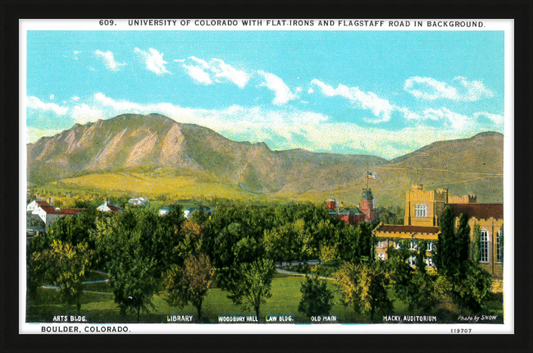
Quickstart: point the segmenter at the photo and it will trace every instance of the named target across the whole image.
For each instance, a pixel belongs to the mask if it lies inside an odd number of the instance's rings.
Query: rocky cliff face
[[[30,181],[36,183],[58,180],[82,174],[110,171],[167,169],[180,173],[194,174],[257,191],[295,195],[307,192],[352,188],[359,191],[366,181],[365,172],[370,168],[378,173],[379,179],[372,184],[383,190],[402,189],[408,188],[410,183],[422,183],[429,186],[450,187],[452,192],[457,195],[468,193],[501,195],[489,198],[494,202],[503,197],[503,135],[492,132],[479,134],[469,139],[436,142],[416,151],[390,161],[375,156],[314,153],[300,149],[280,151],[272,151],[265,143],[234,142],[207,128],[192,124],[182,124],[157,114],[144,115],[125,114],[114,118],[81,125],[77,124],[70,129],[52,137],[47,137],[28,145],[28,164]]]
[[[370,156],[313,153],[301,150],[271,151],[265,143],[234,142],[209,129],[192,124],[182,124],[160,115],[152,114],[147,116],[127,114],[118,116],[108,120],[75,126],[55,136],[43,138],[33,144],[28,144],[28,163],[31,182],[45,182],[74,176],[83,173],[111,170],[125,170],[133,168],[168,168],[189,173],[201,172],[214,178],[236,184],[241,184],[254,189],[264,189],[270,191],[277,191],[289,185],[299,185],[313,179],[328,180],[339,171],[352,168],[351,172],[361,172],[368,165],[376,165],[387,163],[386,159]]]

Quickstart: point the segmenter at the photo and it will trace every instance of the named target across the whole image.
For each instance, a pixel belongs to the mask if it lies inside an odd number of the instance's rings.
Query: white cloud
[[[78,51],[74,50],[73,52],[74,60],[78,60],[78,56],[81,52],[82,51]]]
[[[250,76],[245,71],[239,70],[230,65],[226,64],[223,60],[214,58],[208,62],[193,56],[189,57],[189,61],[193,61],[189,65],[185,64],[181,64],[187,71],[187,72],[196,82],[204,84],[211,84],[214,82],[220,83],[229,81],[237,85],[241,89],[245,87],[249,80]],[[174,60],[178,62],[183,62],[186,60]]]
[[[118,71],[121,67],[126,65],[126,63],[120,63],[115,60],[114,55],[111,51],[101,52],[103,51],[97,50],[94,53],[94,54],[104,60],[105,67],[113,71]]]
[[[184,63],[183,67],[187,70],[188,75],[192,78],[197,82],[202,84],[209,85],[213,83],[208,73],[206,72],[200,67],[192,65],[185,65]]]
[[[419,76],[407,79],[403,88],[417,98],[420,98],[425,100],[448,99],[456,101],[460,101],[471,102],[479,100],[485,97],[493,97],[495,93],[485,87],[482,81],[467,81],[466,78],[460,76],[453,79],[453,81],[458,81],[461,87],[457,88],[444,82],[441,82],[429,77],[417,77]]]
[[[55,96],[53,93],[51,96],[50,94],[50,98],[52,101],[55,97]]]
[[[134,48],[134,52],[140,55],[146,65],[146,68],[151,71],[158,75],[161,75],[167,73],[171,73],[165,69],[165,65],[167,62],[163,60],[163,53],[159,53],[156,49],[149,48],[148,52],[142,50],[138,48]]]
[[[202,69],[209,69],[210,67],[210,65],[205,60],[197,58],[197,57],[192,56],[188,58],[194,61],[198,64],[199,64]]]
[[[60,106],[54,103],[46,103],[42,102],[39,98],[33,96],[29,96],[28,98],[27,96],[27,107],[32,109],[44,111],[53,111],[55,114],[60,115],[65,115],[69,110],[69,108]]]
[[[401,112],[407,120],[415,120],[421,122],[425,120],[431,120],[443,123],[443,126],[458,131],[465,131],[473,128],[475,124],[475,120],[479,114],[484,114],[482,113],[476,113],[471,117],[454,112],[447,108],[443,107],[436,109],[432,108],[428,108],[418,113],[413,112],[406,108],[397,108],[397,110]]]
[[[244,71],[238,70],[231,66],[225,63],[221,60],[215,58],[210,61],[210,69],[215,75],[216,79],[224,79],[228,80],[232,82],[242,89],[247,83],[249,79],[249,75]]]
[[[327,115],[310,111],[300,110],[291,106],[280,108],[246,107],[235,105],[222,109],[204,109],[183,107],[169,103],[143,104],[111,98],[102,93],[97,93],[84,103],[79,101],[68,111],[76,122],[81,123],[109,118],[126,113],[137,113],[142,114],[159,113],[181,123],[192,123],[207,127],[233,140],[256,142],[267,141],[271,149],[304,148],[313,151],[326,151],[335,152],[340,145],[349,150],[376,155],[386,158],[394,158],[436,141],[449,139],[470,137],[481,131],[491,130],[502,131],[504,125],[497,125],[504,120],[501,116],[484,112],[476,113],[471,116],[466,116],[452,111],[447,108],[429,109],[414,113],[405,108],[398,108],[398,112],[402,113],[411,120],[410,127],[395,131],[389,131],[383,128],[362,126],[352,123],[337,123]],[[42,102],[34,97],[29,97],[32,106],[47,110],[67,113],[68,108]],[[46,133],[52,135],[59,131],[33,129],[27,134],[32,141]],[[424,120],[438,121],[439,125],[428,126]]]
[[[108,97],[102,93],[96,93],[94,96],[94,103],[102,110],[109,110],[109,116],[126,113],[138,113],[142,114],[159,113],[167,116],[179,122],[194,123],[209,127],[219,124],[237,125],[241,124],[253,126],[260,124],[267,126],[276,126],[300,124],[316,124],[327,121],[328,117],[323,114],[292,109],[284,111],[271,110],[267,110],[257,107],[242,107],[237,105],[233,105],[225,109],[200,109],[180,107],[169,103],[147,104],[141,104],[130,102],[124,100],[118,101]]]
[[[492,121],[492,122],[498,126],[503,126],[504,122],[504,116],[501,115],[493,114],[486,112],[479,112],[474,114],[474,117],[477,119],[481,117],[483,117],[487,118]]]
[[[260,86],[265,86],[271,90],[275,93],[275,97],[272,104],[278,105],[282,105],[286,103],[291,100],[298,98],[295,94],[293,94],[288,86],[284,83],[282,79],[272,73],[268,73],[261,70],[257,72],[264,77],[265,81]]]
[[[423,111],[422,115],[427,118],[434,120],[440,121],[444,121],[445,126],[458,131],[463,131],[467,129],[472,127],[473,123],[472,119],[464,115],[450,111],[449,109],[443,107],[439,109],[434,109],[430,108]]]
[[[76,123],[83,124],[101,119],[103,114],[101,109],[91,107],[84,103],[83,104],[75,106],[72,110],[71,116],[75,119]]]
[[[462,100],[471,102],[479,100],[485,97],[492,97],[495,95],[493,91],[485,87],[482,81],[467,81],[465,77],[458,76],[453,80],[458,82],[467,90],[462,96]]]
[[[77,101],[80,100],[80,97],[76,96],[74,96],[71,98],[73,101]]]
[[[340,83],[336,89],[316,79],[312,79],[311,83],[319,87],[326,96],[341,96],[360,106],[361,108],[371,110],[374,115],[379,118],[378,120],[374,119],[366,119],[370,122],[376,123],[389,121],[391,117],[391,113],[397,108],[394,105],[390,104],[388,100],[378,97],[374,92],[363,92],[357,87],[348,87]]]

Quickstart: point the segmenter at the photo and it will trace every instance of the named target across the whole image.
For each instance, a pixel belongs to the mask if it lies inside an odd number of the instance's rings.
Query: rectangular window
[[[488,263],[489,261],[489,248],[488,233],[486,230],[482,230],[480,236],[480,242],[481,262],[484,263]]]
[[[411,241],[410,244],[410,248],[408,249],[413,250],[418,250],[418,245],[416,241]]]
[[[503,263],[503,231],[498,231],[496,239],[497,239],[497,249],[496,247],[497,253],[497,263]]]
[[[427,217],[427,205],[423,204],[417,204],[415,210],[415,217]]]

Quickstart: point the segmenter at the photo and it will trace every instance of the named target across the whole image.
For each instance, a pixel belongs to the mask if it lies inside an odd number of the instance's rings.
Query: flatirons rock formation
[[[30,182],[39,184],[80,175],[108,171],[148,170],[161,169],[198,176],[265,193],[282,193],[290,195],[347,188],[357,190],[364,186],[366,171],[370,168],[378,173],[379,178],[374,185],[383,188],[405,189],[412,183],[436,184],[440,187],[449,187],[459,192],[483,194],[488,187],[494,195],[489,201],[501,201],[503,186],[498,175],[503,173],[503,135],[493,132],[481,133],[469,139],[436,142],[416,151],[390,161],[376,156],[323,153],[315,153],[300,149],[279,151],[272,151],[265,143],[234,142],[207,128],[192,124],[183,124],[157,114],[144,115],[124,114],[108,120],[102,120],[84,125],[77,125],[52,137],[45,137],[32,144],[28,144],[28,165]]]

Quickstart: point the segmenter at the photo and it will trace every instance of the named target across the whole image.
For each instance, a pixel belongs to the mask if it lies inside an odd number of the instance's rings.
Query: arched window
[[[425,249],[429,252],[431,252],[435,250],[435,243],[433,242],[428,242],[427,245],[427,249]]]
[[[497,244],[497,249],[496,247],[497,253],[497,263],[503,263],[503,231],[501,230],[497,232],[497,238],[496,236]]]
[[[413,240],[410,243],[409,251],[410,250],[418,250],[418,245],[417,241]]]
[[[480,234],[480,244],[481,262],[486,263],[490,262],[489,261],[489,244],[488,233],[486,230],[482,230]]]
[[[428,267],[434,268],[435,266],[435,265],[434,261],[432,257],[428,257],[427,259],[426,257],[426,263]]]
[[[427,217],[427,205],[423,204],[417,204],[415,210],[415,217]]]

